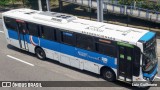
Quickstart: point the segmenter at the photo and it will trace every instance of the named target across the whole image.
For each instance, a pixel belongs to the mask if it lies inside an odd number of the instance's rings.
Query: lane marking
[[[5,32],[0,30],[0,33],[4,33]]]
[[[155,78],[160,79],[160,77],[156,76]]]
[[[7,57],[11,58],[20,62],[27,64],[28,65],[33,66],[35,65],[30,63],[17,58],[10,55],[7,55]]]

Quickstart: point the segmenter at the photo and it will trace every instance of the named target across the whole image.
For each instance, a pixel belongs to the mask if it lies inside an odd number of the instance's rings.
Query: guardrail
[[[133,6],[119,5],[112,4],[108,3],[104,3],[104,10],[107,10],[112,12],[115,13],[127,15],[134,17],[143,19],[155,22],[160,23],[160,12],[155,11],[141,8],[136,8],[138,7],[134,8]]]

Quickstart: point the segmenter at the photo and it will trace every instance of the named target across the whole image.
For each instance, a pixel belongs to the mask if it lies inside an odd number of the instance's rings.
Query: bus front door
[[[129,82],[133,80],[132,78],[133,72],[132,74],[133,70],[132,68],[133,64],[132,66],[133,56],[133,47],[119,46],[118,62],[118,70],[117,74],[118,72],[117,78],[120,80],[125,81],[129,81]]]
[[[21,21],[19,21],[17,20],[18,31],[18,35],[20,48],[24,50],[28,50],[28,44],[26,40],[27,40],[26,37],[26,27],[25,22]]]

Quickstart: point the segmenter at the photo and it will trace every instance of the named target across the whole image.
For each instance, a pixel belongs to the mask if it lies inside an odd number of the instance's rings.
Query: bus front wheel
[[[46,55],[43,49],[39,48],[36,48],[35,52],[37,57],[38,58],[42,60],[44,60],[46,57]]]
[[[103,69],[102,74],[103,78],[106,80],[110,82],[112,82],[116,80],[116,76],[113,70],[109,69],[105,69],[107,68]]]

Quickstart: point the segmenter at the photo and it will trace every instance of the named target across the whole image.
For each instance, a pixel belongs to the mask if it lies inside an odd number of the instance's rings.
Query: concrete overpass
[[[63,6],[63,2],[66,2],[76,4],[81,6],[85,6],[85,7],[97,9],[97,20],[99,21],[103,21],[103,12],[107,12],[105,11],[117,14],[125,15],[137,18],[142,19],[149,21],[156,22],[156,23],[160,23],[160,12],[154,11],[149,10],[140,8],[134,8],[131,6],[121,5],[111,4],[107,2],[106,2],[103,0],[59,0],[60,8]]]

